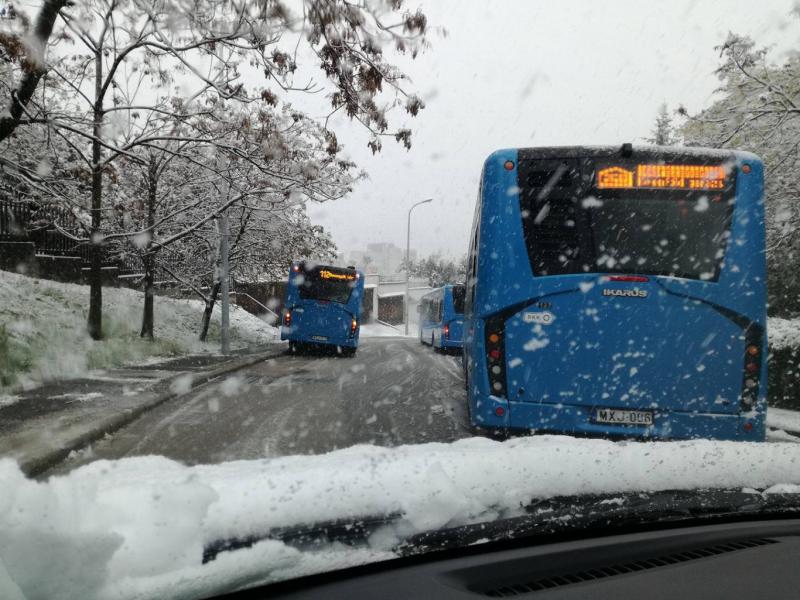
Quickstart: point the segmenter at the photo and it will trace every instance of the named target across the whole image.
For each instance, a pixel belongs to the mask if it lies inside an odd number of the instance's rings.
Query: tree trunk
[[[155,215],[157,195],[158,173],[158,165],[153,155],[151,155],[148,170],[148,191],[147,204],[148,208],[147,221],[147,226],[150,237],[147,243],[143,260],[145,273],[144,284],[144,303],[142,325],[140,336],[152,341],[154,337],[154,280],[155,256],[151,251],[152,241],[154,233]]]
[[[142,324],[140,336],[148,339],[152,341],[154,337],[154,256],[148,252],[143,258],[145,275],[144,280],[144,302]]]
[[[56,20],[60,11],[67,4],[67,0],[45,0],[41,5],[35,23],[31,43],[36,49],[28,52],[28,56],[23,64],[24,72],[16,90],[11,96],[6,114],[0,118],[0,142],[10,136],[19,124],[24,112],[37,87],[40,80],[46,71],[44,60],[44,54]],[[37,56],[40,51],[41,55]]]
[[[206,341],[211,318],[214,306],[221,287],[221,281],[216,281],[213,286],[210,296],[206,301],[202,324],[202,329],[200,335],[200,341],[204,342]]]
[[[102,236],[101,232],[102,214],[102,148],[99,140],[102,133],[103,112],[102,91],[103,57],[99,51],[95,58],[95,104],[93,110],[92,168],[91,221],[91,232],[90,241],[91,245],[90,284],[90,296],[88,322],[88,333],[93,340],[102,340]]]

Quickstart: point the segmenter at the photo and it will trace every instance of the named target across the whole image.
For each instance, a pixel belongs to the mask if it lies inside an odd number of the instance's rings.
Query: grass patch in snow
[[[185,349],[175,341],[157,337],[152,341],[141,338],[136,332],[131,331],[130,327],[114,320],[106,319],[103,326],[103,341],[93,342],[87,353],[87,369],[102,369],[122,365],[130,361],[132,357],[162,356],[167,357],[178,356],[184,353]]]
[[[0,324],[0,386],[6,387],[16,383],[17,377],[17,373],[30,370],[34,363],[34,356],[30,347],[20,343],[9,334],[5,325]]]

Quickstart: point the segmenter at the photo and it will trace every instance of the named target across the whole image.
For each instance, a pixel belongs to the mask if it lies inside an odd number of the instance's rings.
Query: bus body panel
[[[364,278],[362,273],[355,271],[356,279],[349,297],[346,302],[329,301],[302,297],[299,288],[303,281],[303,272],[295,270],[305,263],[295,262],[290,270],[287,288],[284,315],[291,314],[291,321],[288,326],[284,323],[281,327],[281,340],[299,343],[315,344],[354,349],[358,347],[360,328],[360,310],[364,287]],[[352,324],[355,320],[356,326],[353,331]]]
[[[292,341],[356,347],[358,342],[358,328],[354,335],[350,336],[351,323],[354,316],[358,319],[347,307],[334,302],[322,302],[314,300],[306,300],[292,306],[292,324],[286,330],[284,339]]]
[[[448,327],[448,336],[440,336],[441,342],[439,348],[448,348],[461,349],[463,346],[463,316],[456,316],[446,323]]]
[[[648,296],[610,300],[601,295],[604,289],[631,289],[618,284],[588,281],[569,292],[544,297],[549,308],[544,310],[531,306],[521,309],[505,321],[505,349],[509,398],[517,401],[547,403],[588,403],[603,407],[604,402],[619,408],[661,409],[727,413],[738,412],[743,368],[739,360],[732,364],[728,353],[713,352],[713,348],[720,345],[739,349],[739,356],[744,356],[745,340],[739,327],[709,307],[683,299],[674,300],[654,282],[637,285],[636,290]],[[548,315],[545,323],[532,323],[531,318]]]
[[[463,285],[456,285],[449,284],[431,291],[420,299],[420,341],[440,349],[461,349],[463,345],[463,299],[464,289]],[[462,311],[459,312],[454,295],[461,294],[461,303]]]
[[[422,343],[434,346],[436,341],[437,328],[440,327],[441,319],[438,313],[439,311],[438,303],[443,302],[444,298],[444,288],[438,288],[428,293],[420,299],[419,308],[420,340]]]
[[[764,245],[763,167],[759,158],[747,153],[719,152],[720,160],[732,161],[736,174],[735,198],[727,247],[717,281],[647,275],[647,282],[613,282],[603,273],[535,277],[524,238],[517,170],[520,158],[518,150],[502,150],[491,155],[485,162],[473,234],[474,271],[468,293],[464,357],[469,395],[469,408],[473,424],[494,427],[628,435],[667,438],[715,437],[721,439],[765,439],[766,365],[761,361],[757,404],[744,416],[740,405],[745,345],[757,338],[762,357],[766,357],[766,267]],[[497,323],[498,317],[507,329],[503,366],[508,388],[499,398],[490,391],[485,328],[487,321]],[[594,424],[588,413],[599,406],[645,409],[654,412],[654,426]],[[602,297],[602,288],[645,291],[646,297]],[[579,156],[584,149],[546,149],[552,157]],[[552,313],[552,322],[542,323],[544,312]],[[740,168],[746,161],[752,172],[744,174]],[[516,168],[505,169],[506,161],[512,161]],[[604,149],[610,155],[619,150]]]

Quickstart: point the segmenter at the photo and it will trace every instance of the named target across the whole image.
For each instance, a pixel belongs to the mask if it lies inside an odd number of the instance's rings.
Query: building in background
[[[355,266],[366,273],[379,274],[381,281],[389,281],[398,280],[404,277],[402,266],[406,252],[392,243],[369,243],[365,250],[356,250],[340,256],[342,263]],[[410,254],[411,259],[416,260],[416,252],[412,250]]]

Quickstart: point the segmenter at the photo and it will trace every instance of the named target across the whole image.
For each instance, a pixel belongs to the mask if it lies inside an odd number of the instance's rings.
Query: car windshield
[[[639,1],[512,2],[497,0],[124,0],[0,0],[0,598],[207,598],[257,586],[270,593],[351,574],[438,556],[436,550],[478,553],[569,537],[697,524],[697,519],[783,517],[800,512],[800,312],[798,172],[800,135],[800,12],[795,0],[662,1],[643,11]]]

